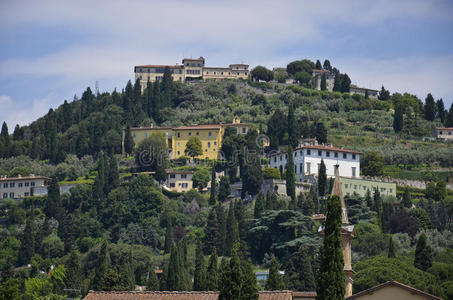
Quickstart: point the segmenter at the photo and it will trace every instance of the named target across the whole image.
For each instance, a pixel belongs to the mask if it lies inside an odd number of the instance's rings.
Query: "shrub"
[[[266,179],[280,179],[280,172],[277,168],[267,167],[265,169],[264,167],[262,174],[263,172],[263,178]]]

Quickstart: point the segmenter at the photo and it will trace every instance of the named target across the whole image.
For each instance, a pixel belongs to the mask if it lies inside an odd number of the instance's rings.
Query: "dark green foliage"
[[[286,191],[287,195],[291,198],[290,206],[291,205],[290,209],[296,209],[296,205],[295,184],[296,178],[294,162],[293,149],[290,145],[287,150],[288,158],[286,166]]]
[[[201,192],[204,188],[206,188],[210,178],[209,173],[210,172],[205,169],[202,169],[198,170],[194,173],[192,178],[193,184],[194,187],[199,188],[197,189]],[[214,205],[215,203],[215,196],[214,198]]]
[[[239,232],[238,223],[235,216],[233,202],[230,202],[227,219],[226,222],[226,233],[225,244],[224,255],[230,256],[231,252],[234,244],[238,241],[239,241]]]
[[[82,280],[81,273],[81,264],[80,257],[77,251],[73,250],[70,254],[69,258],[65,265],[66,269],[66,274],[65,283],[66,287],[73,289],[77,289],[81,287]]]
[[[125,130],[124,137],[124,147],[125,153],[130,154],[131,154],[135,145],[131,134],[130,126],[127,126]]]
[[[63,211],[62,203],[60,195],[60,191],[57,179],[55,177],[53,178],[52,178],[51,182],[48,188],[48,192],[45,210],[46,214],[48,218],[54,218],[61,223],[63,219],[64,209]]]
[[[200,242],[197,246],[195,260],[195,266],[193,284],[193,290],[197,291],[201,291],[206,289],[207,274],[202,248]],[[210,277],[212,275],[208,273]]]
[[[250,258],[247,263],[244,271],[243,280],[240,293],[240,300],[258,300],[259,296],[256,278],[253,268],[252,261],[251,263]]]
[[[156,172],[156,180],[161,181],[166,179],[165,169],[168,164],[168,160],[167,149],[163,136],[157,135],[151,135],[151,136],[143,140],[138,146],[135,151],[135,161],[138,166],[143,170]]]
[[[313,196],[309,195],[306,197],[301,193],[298,197],[299,200],[298,203],[302,202],[301,206],[303,214],[306,216],[312,216],[315,212],[314,208],[315,208],[314,202],[312,197]]]
[[[381,100],[385,101],[390,99],[390,92],[383,87],[385,86],[382,86],[378,96],[378,99]]]
[[[5,158],[9,157],[10,149],[10,139],[8,131],[8,127],[5,121],[4,121],[2,125],[2,127],[0,135],[0,156],[1,158]]]
[[[350,91],[350,89],[351,81],[349,77],[346,73],[342,76],[341,85],[341,92],[345,93],[349,93]]]
[[[238,255],[237,244],[232,250],[231,254],[231,258],[229,263],[222,263],[221,269],[220,288],[219,300],[241,299],[241,288],[243,284],[247,281],[243,279],[250,279],[244,276],[241,268],[240,261]]]
[[[289,107],[287,121],[288,122],[287,126],[288,130],[288,144],[293,148],[297,147],[299,140],[298,127],[294,114],[294,104],[290,102]]]
[[[146,287],[148,291],[158,291],[159,289],[159,281],[156,274],[154,269],[152,269],[148,272],[149,274],[149,279],[147,280]]]
[[[324,232],[325,237],[321,254],[321,263],[317,283],[317,295],[316,299],[344,299],[345,287],[345,283],[343,271],[343,258],[341,242],[341,202],[338,196],[335,195],[329,198],[327,212],[327,217]]]
[[[383,206],[382,199],[379,192],[378,188],[376,188],[374,189],[373,198],[373,209],[377,214],[377,220],[381,227],[381,229],[383,224],[382,224]]]
[[[19,250],[19,262],[23,265],[27,264],[31,261],[30,260],[34,254],[35,244],[34,245],[35,241],[34,242],[35,236],[33,220],[32,218],[27,218],[26,223],[26,224],[23,235],[21,241],[21,246]]]
[[[270,141],[270,145],[271,149],[277,149],[279,145],[283,145],[285,134],[287,130],[287,116],[280,110],[278,108],[270,118],[267,124],[268,128],[267,133],[269,137]]]
[[[393,128],[396,134],[402,131],[404,122],[403,109],[402,107],[396,105],[393,120]]]
[[[324,124],[325,123],[319,122],[317,124],[316,122],[315,137],[318,142],[322,144],[327,143],[327,129]]]
[[[166,272],[164,270],[165,279],[164,277],[165,288],[166,290],[175,291],[184,291],[189,290],[190,286],[190,280],[188,271],[187,266],[187,246],[185,241],[183,238],[176,246],[172,247],[169,262],[167,267]]]
[[[287,284],[287,289],[295,291],[316,291],[315,280],[312,265],[312,255],[310,255],[308,250],[306,246],[301,246],[298,251],[293,253],[287,263],[285,267],[285,273],[284,277]]]
[[[323,197],[326,193],[327,187],[327,180],[326,167],[324,162],[322,158],[321,161],[321,163],[319,168],[317,181],[318,189],[319,196]]]
[[[327,70],[332,71],[332,67],[330,61],[326,59],[323,64],[323,69]]]
[[[186,145],[186,147],[184,151],[185,154],[189,156],[193,159],[197,156],[201,155],[203,154],[202,150],[202,146],[201,142],[199,138],[194,136],[189,139]]]
[[[265,284],[265,290],[270,291],[279,290],[283,290],[284,288],[283,282],[281,277],[279,273],[280,265],[277,258],[274,257],[271,262],[270,268],[269,271],[269,276]]]
[[[320,89],[324,91],[328,89],[327,88],[326,76],[324,72],[321,77]]]
[[[445,124],[446,127],[453,127],[453,102],[450,107],[449,114],[448,112],[447,118]]]
[[[310,77],[312,73],[312,69],[315,68],[315,64],[311,61],[306,59],[302,60],[294,61],[287,65],[287,70],[288,74],[295,76],[297,73],[304,72],[310,75]]]
[[[315,64],[315,68],[318,69],[322,69],[322,66],[320,61],[318,59]]]
[[[254,196],[258,193],[261,187],[263,181],[263,177],[260,163],[260,159],[257,154],[253,153],[247,153],[247,159],[242,160],[241,176],[242,182],[242,195],[243,197],[247,194]]]
[[[442,99],[440,99],[436,101],[436,115],[439,119],[442,124],[444,123],[447,115],[445,108],[444,103]]]
[[[435,119],[436,115],[436,106],[435,101],[432,95],[429,93],[426,98],[425,101],[424,110],[424,114],[425,120],[432,121]]]
[[[404,194],[403,194],[401,203],[404,207],[408,208],[412,207],[412,203],[411,198],[410,191],[408,187],[406,187],[405,190]]]
[[[251,72],[251,76],[252,80],[261,81],[261,80],[264,81],[268,82],[272,80],[274,75],[272,71],[262,66],[256,66]]]
[[[212,251],[208,264],[206,274],[206,279],[205,290],[210,291],[215,291],[219,289],[219,279],[218,268],[217,264],[218,258],[216,248],[213,248]]]
[[[164,253],[171,253],[171,251],[174,245],[173,244],[174,237],[173,236],[173,228],[172,224],[171,219],[168,219],[167,221],[167,225],[165,237],[164,248]]]
[[[392,236],[390,236],[389,241],[388,254],[388,258],[395,258],[396,256],[394,246],[393,240]]]
[[[254,216],[255,218],[259,218],[261,214],[265,209],[265,199],[264,195],[260,192],[259,192],[257,197],[256,198],[254,208]]]
[[[217,216],[217,211],[215,207],[213,207],[210,211],[204,232],[205,234],[203,242],[204,248],[204,253],[210,253],[214,250],[213,249],[219,246],[221,237],[220,234],[220,228]]]
[[[427,241],[426,236],[423,232],[419,237],[417,243],[415,254],[414,262],[414,266],[419,269],[423,271],[427,271],[432,265],[432,260],[433,256],[431,247],[427,244]]]
[[[361,170],[363,174],[363,175],[370,176],[383,176],[384,161],[383,157],[376,152],[374,151],[368,151],[370,152],[366,152],[362,160],[361,161]]]
[[[344,198],[346,205],[348,213],[348,219],[351,224],[357,224],[361,221],[363,222],[367,221],[368,222],[372,222],[375,215],[371,210],[372,207],[371,202],[371,197],[368,189],[367,195],[362,198],[356,194],[350,195],[346,195]]]

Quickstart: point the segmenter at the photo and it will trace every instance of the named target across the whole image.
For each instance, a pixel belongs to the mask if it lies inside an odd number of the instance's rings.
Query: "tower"
[[[335,168],[335,178],[332,190],[332,195],[336,195],[340,197],[341,201],[342,213],[342,249],[344,261],[345,290],[345,298],[346,298],[352,295],[352,290],[353,278],[354,272],[351,265],[351,245],[350,241],[354,236],[354,225],[350,225],[348,219],[347,210],[342,192],[338,164]]]

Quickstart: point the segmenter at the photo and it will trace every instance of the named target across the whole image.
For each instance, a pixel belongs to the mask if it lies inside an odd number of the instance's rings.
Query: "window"
[[[282,161],[283,156],[280,156],[280,161]]]
[[[338,152],[334,152],[334,157],[337,158],[338,158]]]
[[[14,188],[15,184],[16,183],[10,183],[10,188]]]
[[[3,199],[9,198],[8,197],[8,193],[3,193]]]
[[[196,136],[199,136],[199,132],[196,132]]]
[[[294,157],[297,157],[297,151],[294,152]]]
[[[29,192],[25,192],[25,196],[29,196]]]
[[[180,155],[180,151],[177,151],[177,154]]]
[[[303,165],[301,162],[299,168],[299,173],[302,174],[303,174]]]
[[[326,157],[330,157],[330,152],[328,151],[326,151]]]
[[[187,174],[181,174],[181,179],[186,179],[187,178]]]
[[[310,171],[311,163],[307,162],[306,165],[306,174],[311,174],[311,169]]]
[[[294,165],[294,171],[297,175],[297,165]]]
[[[4,188],[8,188],[8,183],[4,183],[3,186]]]
[[[187,134],[190,136],[193,134],[190,132]]]
[[[339,166],[340,165],[334,165],[334,174],[336,174],[338,170]]]
[[[25,187],[27,187],[29,186],[29,182],[25,182],[24,186],[25,184]]]
[[[352,177],[356,177],[356,167],[352,167]]]
[[[18,187],[22,187],[23,185],[23,183],[18,183]]]
[[[363,190],[366,190],[366,186],[363,186]]]
[[[318,150],[318,156],[322,156],[322,151]]]
[[[148,134],[146,133],[144,133],[144,137],[147,138]]]
[[[392,193],[392,188],[390,188],[390,193]]]
[[[178,141],[177,146],[180,147],[180,142],[179,143]]]
[[[178,131],[177,135],[178,139],[180,137],[180,133]]]
[[[357,189],[357,185],[354,185],[354,189]]]
[[[212,132],[209,131],[208,134],[209,138],[210,137],[212,136]]]
[[[216,142],[214,142],[214,146],[218,145],[216,143]]]
[[[348,184],[345,184],[345,188],[348,188]]]
[[[242,129],[242,133],[246,133],[246,128],[244,126]]]
[[[10,194],[10,198],[13,199],[14,197],[14,192],[11,192]]]
[[[34,187],[35,186],[35,182],[31,182],[31,186]]]
[[[352,159],[355,160],[356,158],[356,154],[352,154]]]
[[[175,174],[170,174],[170,176],[168,176],[172,179],[173,179],[175,178]]]
[[[311,150],[309,149],[307,149],[307,155],[311,155]]]
[[[347,153],[343,153],[343,159],[347,159]]]
[[[210,145],[211,145],[209,141],[207,144],[208,149],[209,147],[210,149]]]
[[[275,155],[274,159],[274,162],[277,162],[277,157]]]
[[[173,188],[175,187],[175,183],[170,183],[170,187]]]
[[[182,188],[187,188],[188,187],[188,183],[182,183]]]

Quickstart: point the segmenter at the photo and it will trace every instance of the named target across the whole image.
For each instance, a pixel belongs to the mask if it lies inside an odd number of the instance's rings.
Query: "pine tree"
[[[426,98],[425,100],[424,111],[425,120],[432,121],[435,119],[436,115],[436,106],[435,101],[432,95],[429,93]]]
[[[173,229],[171,220],[168,216],[167,223],[166,232],[165,236],[164,249],[164,253],[171,253],[171,252],[173,245]]]
[[[385,101],[390,99],[390,92],[384,88],[383,84],[379,93],[378,98],[380,100]]]
[[[318,60],[317,59],[315,66],[316,69],[322,69],[322,66],[320,61]]]
[[[425,271],[431,267],[432,265],[432,260],[433,256],[431,247],[427,244],[427,241],[426,236],[423,232],[419,237],[418,241],[417,242],[414,261],[414,266],[419,269]]]
[[[290,201],[291,206],[290,209],[295,210],[296,206],[295,184],[296,177],[295,173],[293,147],[289,146],[287,151],[288,155],[288,158],[286,166],[286,191],[287,195],[291,198],[291,203]]]
[[[124,144],[124,149],[127,154],[131,154],[133,150],[134,146],[134,142],[131,133],[130,126],[127,126],[125,131]]]
[[[436,101],[436,104],[437,116],[441,122],[443,124],[444,124],[446,116],[445,110],[444,103],[442,99],[440,99]]]
[[[332,67],[330,61],[326,59],[323,64],[323,69],[327,70],[332,71]]]
[[[218,282],[219,280],[218,270],[217,263],[218,258],[216,249],[215,246],[212,250],[212,253],[209,260],[207,269],[206,274],[205,290],[210,291],[214,291],[218,290],[219,286]]]
[[[217,211],[215,207],[213,207],[210,211],[206,225],[205,229],[204,230],[205,235],[203,243],[204,247],[204,253],[209,253],[211,252],[213,248],[217,247],[219,244],[219,239],[221,238],[220,233],[219,223],[217,217]]]
[[[223,175],[220,179],[219,186],[219,192],[218,197],[220,202],[222,203],[226,201],[230,193],[230,188],[229,181],[228,177],[224,176]]]
[[[258,291],[256,278],[255,274],[253,270],[253,266],[251,260],[249,259],[247,263],[244,271],[243,280],[240,293],[240,300],[257,300],[259,299],[259,295]]]
[[[279,273],[280,264],[279,263],[276,257],[272,257],[269,273],[269,276],[265,284],[265,290],[271,291],[278,290],[283,290],[283,284],[282,279]]]
[[[401,204],[405,207],[408,208],[412,207],[412,203],[411,198],[410,191],[408,187],[406,187],[403,195]]]
[[[402,131],[404,123],[403,109],[399,106],[396,106],[395,109],[393,121],[393,128],[396,134]]]
[[[324,91],[325,90],[327,90],[327,86],[326,75],[324,72],[321,77],[320,89]]]
[[[23,265],[27,264],[31,261],[30,260],[34,254],[35,245],[34,244],[35,235],[34,231],[33,216],[31,216],[26,219],[26,225],[22,236],[20,249],[19,250],[19,262]]]
[[[327,184],[327,180],[326,167],[324,162],[322,158],[321,161],[318,173],[318,190],[319,196],[323,197],[326,193]]]
[[[213,166],[211,172],[211,182],[210,195],[209,204],[211,205],[215,205],[216,203],[216,175],[215,166]]]
[[[66,287],[72,289],[76,289],[81,288],[82,277],[81,276],[82,272],[81,267],[80,257],[77,251],[76,250],[72,250],[70,254],[69,258],[65,265],[66,271],[66,276],[65,281]]]
[[[349,93],[350,91],[350,87],[351,81],[348,75],[346,73],[342,76],[341,85],[341,92],[345,93]]]
[[[395,258],[396,256],[394,246],[393,239],[391,235],[389,239],[388,257],[389,258]]]
[[[222,264],[222,272],[220,288],[219,300],[224,300],[241,299],[241,288],[243,280],[243,276],[242,272],[239,258],[237,253],[238,249],[237,243],[233,248],[231,252],[231,258],[229,264]]]
[[[206,275],[207,275],[206,271],[204,258],[201,246],[201,243],[198,243],[197,245],[195,261],[194,279],[193,284],[193,290],[197,291],[201,291],[206,290],[206,279],[207,281]]]
[[[287,282],[287,288],[291,290],[302,291],[312,291],[316,290],[315,281],[312,265],[312,258],[309,254],[306,246],[301,246],[298,251],[294,253],[288,261],[285,270],[285,282]]]
[[[259,192],[257,197],[255,201],[254,210],[254,216],[256,219],[260,217],[262,213],[265,209],[265,199],[263,194],[261,193],[263,192]]]
[[[342,249],[341,224],[341,217],[342,211],[340,198],[336,195],[329,198],[327,216],[324,233],[324,241],[321,256],[321,260],[320,269],[317,282],[317,295],[316,299],[321,300],[329,299],[330,300],[343,300],[345,292],[345,281],[343,271],[344,263]]]
[[[453,127],[453,102],[450,107],[450,109],[445,122],[445,126],[448,127]],[[2,131],[3,133],[3,130]]]

